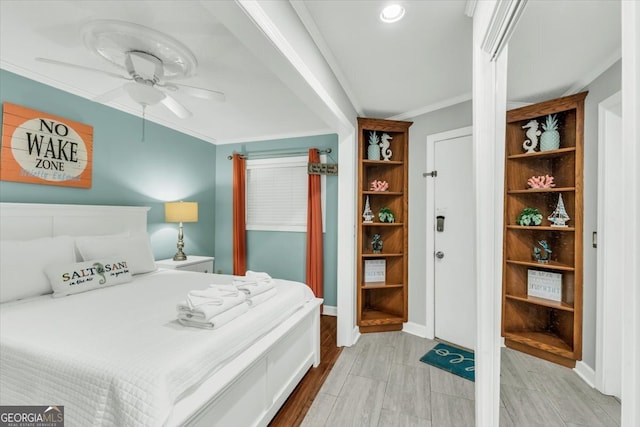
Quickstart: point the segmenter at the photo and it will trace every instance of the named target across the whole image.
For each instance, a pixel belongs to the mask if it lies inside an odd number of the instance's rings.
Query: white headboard
[[[19,203],[0,203],[0,240],[27,240],[44,237],[50,237],[62,235],[76,236],[81,235],[100,235],[113,234],[127,231],[132,232],[147,232],[147,212],[151,209],[147,207],[83,205],[41,204]]]

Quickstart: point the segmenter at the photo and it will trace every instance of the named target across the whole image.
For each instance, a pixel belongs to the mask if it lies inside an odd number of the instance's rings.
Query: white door
[[[426,256],[434,256],[433,271],[428,273],[434,275],[434,322],[436,338],[473,350],[475,345],[476,304],[474,190],[472,176],[472,138],[470,131],[466,135],[434,140],[433,154],[434,168],[437,172],[437,176],[428,179],[433,179],[433,211],[427,213],[433,216],[434,229],[433,240],[433,253]]]

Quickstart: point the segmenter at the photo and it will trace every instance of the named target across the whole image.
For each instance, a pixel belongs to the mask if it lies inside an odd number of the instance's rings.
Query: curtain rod
[[[299,151],[297,152],[263,152],[262,154],[259,152],[255,152],[252,154],[249,153],[245,154],[241,154],[242,157],[247,158],[250,156],[256,156],[260,158],[266,158],[284,156],[290,156],[308,154],[308,151]],[[332,152],[332,148],[328,148],[323,150],[319,150],[319,154],[328,154]],[[230,155],[230,156],[226,157],[230,160],[234,157]]]

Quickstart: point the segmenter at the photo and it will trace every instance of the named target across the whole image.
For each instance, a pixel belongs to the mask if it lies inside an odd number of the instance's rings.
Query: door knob
[[[435,254],[436,258],[440,259],[444,258],[444,253],[441,251],[437,251]]]

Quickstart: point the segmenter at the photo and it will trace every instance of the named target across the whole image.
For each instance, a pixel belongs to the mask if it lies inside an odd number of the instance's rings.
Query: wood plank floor
[[[419,361],[420,357],[437,343],[402,332],[363,334],[354,346],[345,348],[317,395],[303,422],[302,427],[360,426],[381,427],[475,427],[475,394],[474,383]],[[504,347],[501,359],[501,392],[500,427],[616,427],[620,425],[620,404],[615,398],[601,394],[581,380],[573,370]]]
[[[333,316],[323,316],[321,318],[321,361],[318,367],[310,369],[292,393],[288,399],[269,425],[271,427],[296,427],[300,425],[304,419],[315,398],[338,358],[341,352],[342,348],[336,346],[336,336],[337,318]]]
[[[342,349],[336,347],[336,317],[321,316],[321,365],[308,372],[269,426],[281,427],[327,427],[351,425],[365,425],[379,427],[474,427],[475,403],[474,383],[420,362],[419,358],[437,342],[400,332],[363,334],[356,345]],[[615,398],[601,394],[578,378],[572,370],[504,347],[502,351],[500,427],[533,427],[541,425],[559,427],[616,427],[620,425],[620,403]]]

